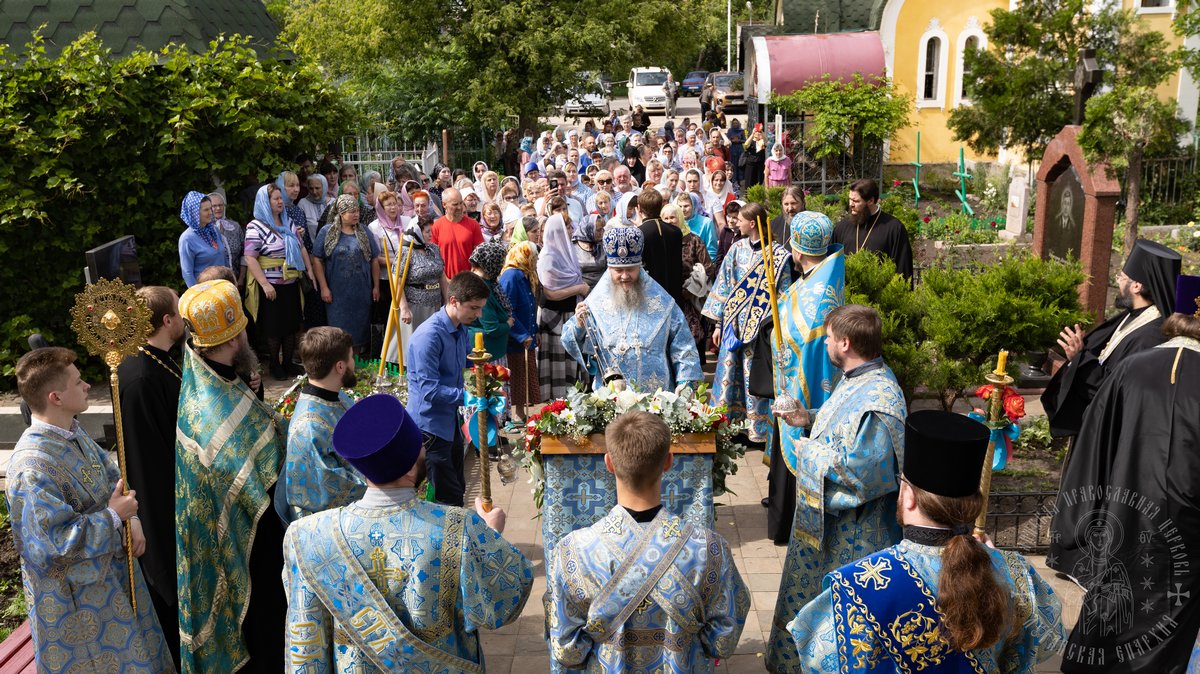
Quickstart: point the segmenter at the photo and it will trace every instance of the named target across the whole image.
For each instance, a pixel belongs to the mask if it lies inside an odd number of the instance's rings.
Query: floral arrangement
[[[406,402],[408,393],[406,377],[390,372],[384,375],[386,383],[381,386],[376,383],[376,377],[370,376],[369,372],[359,368],[360,377],[353,388],[343,389],[346,394],[356,401],[374,393],[388,393],[396,397],[402,402]],[[306,375],[301,375],[296,377],[293,383],[280,397],[274,404],[275,411],[288,420],[292,417],[299,396],[304,384],[308,381]]]
[[[482,364],[486,379],[485,393],[483,397],[492,397],[500,394],[505,383],[509,382],[511,375],[509,369],[491,362]],[[464,374],[465,391],[475,394],[477,390],[477,378],[476,367],[468,367]]]
[[[726,477],[737,472],[737,461],[745,454],[746,446],[732,441],[732,437],[744,429],[745,423],[732,424],[723,407],[714,407],[708,404],[707,384],[701,384],[696,390],[681,385],[674,391],[658,390],[652,394],[604,386],[590,393],[575,389],[565,398],[550,402],[529,417],[526,423],[524,449],[515,451],[521,463],[530,473],[536,508],[542,508],[545,485],[540,448],[542,437],[546,435],[567,437],[579,441],[593,433],[602,432],[618,415],[630,411],[645,411],[657,415],[667,423],[674,435],[715,432],[717,436],[717,445],[713,463],[713,496],[718,497],[727,493]]]
[[[1012,458],[1013,444],[1020,434],[1019,420],[1026,415],[1023,397],[1012,386],[1004,386],[1001,392],[1003,416],[999,421],[989,421],[987,411],[996,388],[994,384],[985,384],[976,390],[975,395],[983,401],[985,408],[976,408],[967,416],[987,425],[991,432],[990,440],[993,444],[994,450],[992,465],[994,470],[1003,470]]]

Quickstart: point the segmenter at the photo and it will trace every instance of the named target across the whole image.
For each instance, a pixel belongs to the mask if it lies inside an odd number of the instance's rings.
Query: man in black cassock
[[[148,286],[138,290],[137,295],[150,307],[153,332],[136,355],[128,358],[118,367],[120,398],[129,485],[139,496],[138,513],[146,540],[146,551],[139,559],[154,607],[177,670],[179,665],[175,523],[175,444],[176,416],[182,373],[169,351],[184,337],[184,324],[178,310],[178,296],[170,287]]]
[[[838,223],[834,229],[833,243],[843,245],[844,254],[848,256],[862,250],[876,251],[885,255],[895,263],[896,271],[911,281],[913,274],[913,256],[908,234],[903,224],[893,216],[881,210],[879,203],[879,186],[873,179],[861,179],[851,184],[849,192],[849,216]]]
[[[648,189],[641,192],[637,198],[641,219],[640,229],[645,243],[643,258],[643,265],[648,275],[666,290],[682,310],[683,304],[682,234],[680,229],[664,222],[660,218],[664,198],[656,189]]]
[[[1069,360],[1056,373],[1040,398],[1049,419],[1052,436],[1077,436],[1086,409],[1104,380],[1105,374],[1128,356],[1163,342],[1161,327],[1164,318],[1171,313],[1176,278],[1180,274],[1181,260],[1179,253],[1155,242],[1139,238],[1117,278],[1118,292],[1114,304],[1122,312],[1103,322],[1085,335],[1078,324],[1064,329],[1058,342]]]
[[[1072,459],[1067,466],[1052,525],[1052,547],[1046,564],[1076,578],[1086,589],[1078,620],[1063,654],[1062,671],[1070,674],[1090,672],[1177,674],[1187,670],[1200,623],[1200,529],[1200,379],[1200,277],[1180,276],[1172,315],[1161,326],[1167,342],[1129,356],[1110,371],[1084,417]]]

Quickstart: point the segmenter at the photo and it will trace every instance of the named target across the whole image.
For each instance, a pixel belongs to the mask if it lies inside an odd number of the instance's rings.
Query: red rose
[[[1025,409],[1023,397],[1018,395],[1007,398],[1004,402],[1004,410],[1010,421],[1015,422],[1025,416]]]
[[[1020,395],[1015,388],[1009,386],[1005,386],[1002,394],[1004,401],[1012,397],[1020,397]]]
[[[898,187],[902,184],[902,180],[896,179],[895,181],[894,179],[893,187]]]
[[[998,223],[995,221],[991,221],[990,225],[991,225],[992,228],[996,228],[998,227]]]
[[[980,398],[986,401],[989,400],[991,396],[994,389],[994,385],[988,384],[979,387],[976,391],[975,395]]]
[[[931,217],[930,216],[925,216],[923,219],[924,224],[925,223],[929,223],[931,221]]]

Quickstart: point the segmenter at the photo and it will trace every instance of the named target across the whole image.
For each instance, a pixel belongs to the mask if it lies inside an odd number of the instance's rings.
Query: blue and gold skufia
[[[545,494],[542,512],[542,531],[545,560],[552,560],[558,542],[573,531],[587,528],[609,515],[616,504],[615,478],[605,467],[602,454],[544,454],[542,458],[545,481]],[[664,510],[681,518],[694,527],[711,528],[714,520],[712,486],[712,454],[681,454],[675,454],[671,469],[664,474],[662,486]],[[551,667],[554,672],[571,671],[563,668],[552,656]]]
[[[830,396],[840,372],[831,362],[826,351],[824,320],[828,312],[844,303],[844,275],[845,261],[840,244],[835,244],[827,257],[804,279],[792,284],[779,299],[784,362],[773,362],[776,369],[775,386],[777,394],[785,394],[794,398],[808,410],[820,409]],[[790,467],[795,466],[797,453],[804,437],[804,429],[780,423],[777,431],[780,435],[780,447]]]
[[[651,393],[659,389],[673,390],[677,384],[703,381],[704,377],[695,343],[682,311],[667,292],[642,269],[640,275],[645,300],[635,309],[621,307],[615,296],[615,289],[609,274],[604,274],[586,300],[591,317],[599,331],[602,344],[598,345],[593,342],[594,335],[573,320],[563,323],[562,343],[566,353],[589,369],[596,377],[595,386],[600,387],[604,372],[595,372],[591,362],[599,348],[601,362],[618,368],[630,388]]]
[[[176,512],[181,661],[184,672],[233,672],[249,658],[241,627],[250,598],[250,554],[257,525],[263,514],[272,517],[269,489],[277,481],[285,454],[286,427],[282,418],[256,397],[239,377],[230,383],[219,376],[191,348],[185,345],[176,445]]]
[[[790,671],[823,672],[842,674],[876,672],[881,674],[919,672],[966,674],[994,672],[1029,674],[1038,664],[1060,651],[1065,642],[1059,598],[1027,561],[1017,553],[988,550],[996,576],[1011,597],[1015,629],[1001,630],[1007,636],[990,648],[963,652],[952,649],[944,632],[936,602],[944,547],[922,545],[907,540],[827,574],[822,592],[801,610],[788,627],[797,646],[798,660]]]
[[[803,440],[794,456],[785,456],[797,480],[797,499],[792,532],[785,561],[766,656],[768,670],[778,672],[799,672],[795,645],[786,626],[809,600],[820,592],[823,577],[832,570],[900,541],[900,528],[895,519],[895,497],[903,449],[905,401],[895,377],[887,366],[882,366],[842,380],[816,416],[810,438]]]
[[[337,403],[303,392],[298,398],[289,426],[285,475],[287,500],[293,520],[318,512],[347,505],[361,497],[366,487],[363,477],[339,455],[333,450],[332,437],[334,426],[354,401],[345,393],[340,391]]]
[[[763,254],[752,246],[748,239],[741,239],[732,246],[722,263],[701,313],[721,327],[721,342],[713,383],[714,404],[726,407],[731,420],[737,422],[747,418],[750,422],[749,440],[766,443],[770,430],[770,399],[751,395],[749,391],[749,374],[754,355],[754,343],[762,324],[772,318],[771,302]],[[781,245],[773,244],[777,296],[782,297],[791,285],[791,261],[788,252]]]
[[[532,564],[472,511],[420,501],[413,496],[401,503],[377,509],[357,503],[304,518],[290,526],[285,538],[285,583],[288,596],[287,672],[335,672],[339,674],[385,671],[449,674],[484,672],[483,656],[477,634],[480,629],[496,629],[518,618],[532,587]]]
[[[661,510],[651,522],[639,525],[622,506],[614,506],[600,522],[572,533],[558,543],[548,571],[547,613],[552,656],[558,665],[596,673],[617,671],[638,674],[665,672],[713,672],[715,658],[729,658],[737,646],[750,605],[749,593],[735,566],[728,544],[717,533]]]
[[[23,582],[39,672],[149,673],[175,671],[138,564],[133,565],[138,608],[135,612],[130,603],[128,569],[122,529],[115,526],[106,508],[120,475],[114,460],[76,425],[71,431],[35,421],[20,437],[7,469],[6,493],[16,547],[20,556]]]

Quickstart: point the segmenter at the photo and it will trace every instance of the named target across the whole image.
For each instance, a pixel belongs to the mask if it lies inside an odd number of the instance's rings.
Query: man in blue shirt
[[[412,335],[407,351],[409,394],[407,410],[422,431],[428,476],[433,485],[436,502],[462,507],[464,503],[465,481],[463,468],[464,442],[458,410],[464,398],[464,373],[470,348],[467,325],[480,318],[490,292],[486,282],[480,277],[468,271],[457,274],[450,282],[447,302],[443,309],[422,323]]]

